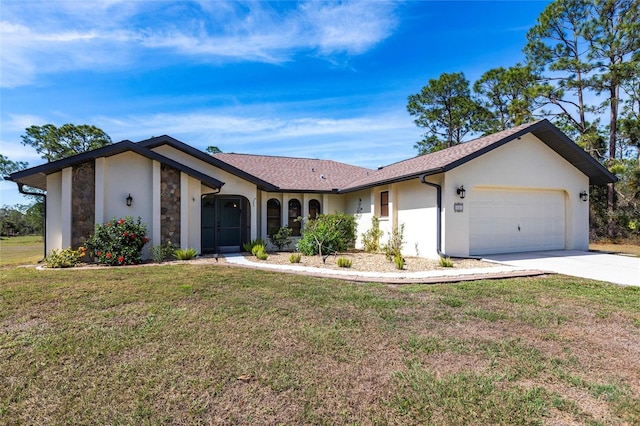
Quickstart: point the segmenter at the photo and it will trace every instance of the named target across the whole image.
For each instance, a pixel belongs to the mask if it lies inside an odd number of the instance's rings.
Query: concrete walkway
[[[542,270],[562,274],[625,285],[640,286],[640,258],[636,257],[595,252],[560,250],[558,251],[551,251],[490,255],[486,256],[486,260],[517,267]]]
[[[465,281],[483,279],[494,279],[520,277],[541,275],[547,272],[519,266],[501,265],[490,267],[467,269],[451,269],[413,272],[381,273],[362,271],[356,271],[345,268],[339,270],[302,266],[261,263],[249,260],[243,254],[224,254],[226,262],[235,265],[260,269],[279,271],[287,273],[295,273],[319,277],[334,278],[360,282],[376,282],[392,284],[412,284],[423,283],[428,284]]]

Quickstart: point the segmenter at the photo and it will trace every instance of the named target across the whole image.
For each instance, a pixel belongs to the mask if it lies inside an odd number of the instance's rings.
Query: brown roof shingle
[[[264,181],[276,186],[279,190],[297,192],[329,192],[343,188],[354,180],[358,180],[373,172],[369,169],[329,160],[243,154],[227,153],[213,154],[215,158],[244,171]]]
[[[466,159],[474,158],[485,150],[495,144],[504,143],[508,138],[521,132],[538,122],[529,123],[483,137],[445,149],[388,165],[375,171],[365,178],[352,180],[348,186],[341,188],[344,192],[374,185],[395,182],[413,178],[424,173],[438,173],[444,171],[459,161]]]

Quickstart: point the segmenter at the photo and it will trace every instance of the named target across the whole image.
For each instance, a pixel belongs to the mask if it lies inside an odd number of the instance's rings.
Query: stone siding
[[[95,229],[95,161],[89,161],[73,167],[72,176],[72,205],[71,209],[72,215],[72,237],[71,244],[74,249],[84,244],[89,235],[93,234]]]
[[[175,245],[180,245],[180,212],[181,208],[180,175],[180,171],[170,166],[161,163],[161,245],[170,242]]]

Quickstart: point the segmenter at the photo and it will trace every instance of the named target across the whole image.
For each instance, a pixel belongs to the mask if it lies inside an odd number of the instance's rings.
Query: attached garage
[[[470,199],[469,226],[469,251],[471,255],[566,249],[566,214],[565,210],[566,200],[566,192],[557,190],[532,190],[512,188],[506,189],[479,188],[474,190]]]

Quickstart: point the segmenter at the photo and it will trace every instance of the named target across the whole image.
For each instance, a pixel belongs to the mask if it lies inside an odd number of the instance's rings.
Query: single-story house
[[[22,185],[46,190],[46,251],[80,245],[98,223],[125,216],[142,217],[153,245],[171,242],[184,248],[194,247],[201,253],[239,251],[244,242],[258,238],[266,239],[282,226],[289,225],[296,236],[300,234],[299,216],[312,218],[321,213],[343,212],[357,215],[358,236],[370,229],[372,216],[378,217],[385,242],[394,226],[404,225],[404,254],[424,257],[481,255],[495,253],[561,249],[587,250],[589,241],[589,185],[604,185],[617,181],[613,175],[547,120],[540,120],[474,140],[443,150],[391,164],[374,170],[329,160],[226,153],[210,155],[166,135],[137,142],[125,141],[14,173],[6,178]]]

